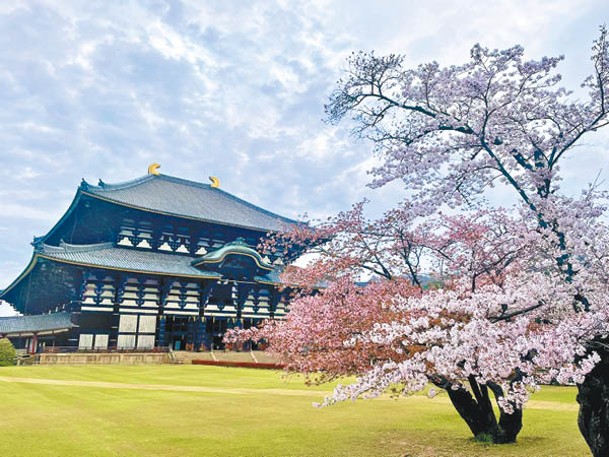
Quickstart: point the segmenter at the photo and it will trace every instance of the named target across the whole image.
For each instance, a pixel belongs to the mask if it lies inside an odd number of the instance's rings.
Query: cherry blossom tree
[[[609,354],[607,350],[606,305],[603,279],[606,275],[604,225],[597,219],[604,209],[595,203],[595,190],[584,190],[580,198],[568,198],[560,190],[560,166],[587,134],[608,125],[607,96],[609,85],[609,43],[605,26],[592,47],[592,73],[581,85],[587,96],[580,99],[560,86],[560,75],[555,71],[563,56],[525,61],[522,47],[516,46],[502,51],[473,46],[469,63],[445,68],[434,62],[411,69],[405,68],[403,56],[353,53],[347,72],[325,108],[331,123],[351,116],[356,134],[372,139],[380,164],[373,172],[373,188],[399,179],[409,192],[409,203],[415,215],[432,217],[445,207],[460,212],[464,207],[483,204],[487,189],[499,185],[511,190],[521,203],[520,215],[530,227],[528,235],[535,241],[537,254],[525,270],[498,289],[489,284],[467,297],[461,289],[440,291],[396,304],[399,310],[425,302],[426,309],[439,311],[435,300],[451,307],[461,300],[477,308],[486,319],[475,319],[481,335],[497,333],[497,345],[511,334],[506,327],[518,328],[529,347],[526,353],[513,353],[508,343],[501,354],[512,354],[510,366],[523,375],[510,385],[497,381],[508,390],[501,407],[507,412],[524,398],[524,388],[544,380],[544,371],[562,381],[578,382],[580,410],[578,424],[594,456],[609,455],[609,410],[605,406],[609,398]],[[376,370],[351,389],[352,394],[377,389],[371,386],[417,371],[399,366]],[[366,337],[384,343],[403,336],[411,329],[398,328],[397,332],[378,329]],[[502,355],[494,352],[488,366],[503,366]],[[548,335],[562,342],[562,350],[551,344]],[[469,373],[464,364],[464,372],[455,372],[461,379]],[[463,327],[461,333],[472,337]]]
[[[475,436],[490,435],[494,442],[514,442],[521,426],[522,407],[531,391],[546,382],[575,383],[579,386],[580,428],[595,457],[609,454],[609,409],[603,407],[609,398],[608,305],[607,227],[602,222],[606,197],[593,185],[576,198],[561,193],[559,166],[585,135],[607,125],[606,92],[609,81],[609,48],[606,29],[602,28],[592,50],[593,74],[581,85],[589,95],[583,102],[561,87],[556,68],[563,57],[526,61],[520,46],[501,51],[474,46],[469,63],[445,68],[434,62],[411,69],[403,68],[404,57],[356,53],[349,59],[349,69],[325,108],[332,123],[352,116],[355,133],[373,140],[379,165],[373,172],[373,188],[400,179],[406,188],[407,200],[375,222],[364,219],[363,202],[312,232],[301,226],[289,239],[273,240],[266,248],[275,250],[294,242],[322,256],[308,268],[287,270],[285,278],[290,282],[311,286],[325,279],[331,285],[318,294],[294,301],[286,323],[268,323],[263,328],[251,330],[247,337],[268,338],[271,349],[294,370],[309,373],[322,382],[337,375],[358,374],[357,383],[340,387],[324,403],[377,395],[389,389],[407,395],[424,388],[430,382],[444,390]],[[485,192],[495,185],[511,190],[521,203],[513,214],[495,210],[485,200]],[[428,259],[440,287],[425,289],[420,272]],[[364,270],[378,279],[359,289],[352,282]],[[492,410],[491,393],[500,408],[499,421]]]
[[[284,280],[306,287],[325,281],[331,284],[319,294],[305,296],[293,302],[286,322],[269,322],[260,329],[231,332],[226,336],[229,342],[264,339],[270,344],[269,349],[292,371],[306,374],[316,382],[325,382],[338,376],[360,375],[360,383],[347,389],[340,389],[325,404],[362,395],[377,395],[390,388],[395,393],[409,394],[424,388],[429,382],[446,391],[454,406],[476,437],[500,443],[514,441],[522,426],[522,399],[506,400],[506,386],[523,385],[513,363],[506,372],[505,366],[490,379],[476,350],[464,352],[463,341],[471,330],[475,333],[479,345],[501,352],[507,341],[497,339],[506,327],[515,327],[498,303],[485,302],[485,308],[476,309],[465,298],[482,287],[502,288],[507,270],[519,268],[525,256],[525,238],[516,235],[515,221],[502,211],[479,211],[468,215],[442,216],[417,224],[413,221],[410,205],[404,205],[389,211],[379,219],[371,221],[363,217],[364,203],[359,204],[312,230],[303,225],[266,243],[265,249],[270,250],[295,244],[308,247],[319,256],[306,268],[293,268],[284,274]],[[455,294],[452,300],[443,292],[426,292],[420,270],[423,257],[436,262],[434,282]],[[480,328],[487,328],[491,313],[499,323],[481,344]],[[364,272],[373,274],[374,279],[364,286],[356,285],[356,276]],[[493,410],[492,395],[503,405],[498,421]],[[439,302],[432,308],[420,297],[430,294]],[[410,329],[401,336],[398,329]],[[473,324],[482,318],[483,324]],[[470,371],[463,376],[465,366]]]
[[[581,381],[597,359],[595,354],[586,354],[583,343],[608,320],[602,313],[579,313],[572,307],[573,297],[580,285],[565,283],[553,257],[547,255],[552,244],[543,232],[531,230],[531,224],[499,210],[426,218],[424,224],[413,223],[408,205],[393,209],[374,222],[363,217],[364,204],[358,204],[312,231],[303,225],[266,243],[266,250],[297,243],[320,255],[307,268],[290,270],[283,278],[302,287],[326,280],[330,285],[318,295],[304,296],[293,303],[286,323],[268,322],[263,328],[228,333],[228,341],[255,339],[270,342],[270,349],[292,371],[305,373],[318,383],[347,375],[361,376],[357,384],[340,388],[324,404],[351,398],[377,395],[387,390],[408,395],[431,383],[444,391],[476,437],[498,443],[513,442],[522,426],[522,405],[541,382],[559,381],[564,383]],[[603,209],[589,205],[588,211],[579,211],[586,224],[578,223],[567,232],[578,239],[590,232],[587,226]],[[425,288],[419,265],[423,257],[434,262],[434,287]],[[356,286],[356,276],[363,272],[373,272],[375,279],[364,286]],[[589,251],[584,256],[602,266],[604,253]],[[551,300],[553,314],[562,316],[557,325],[545,307]],[[601,302],[606,293],[603,280],[596,299]],[[501,408],[498,419],[493,410],[492,397]],[[599,283],[598,278],[588,276],[585,281]],[[607,271],[596,267],[591,271]]]

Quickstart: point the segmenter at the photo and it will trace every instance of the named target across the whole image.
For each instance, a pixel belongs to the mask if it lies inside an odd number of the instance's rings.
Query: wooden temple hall
[[[255,206],[220,189],[217,178],[211,178],[211,185],[159,174],[157,164],[152,164],[146,176],[121,184],[107,184],[101,181],[95,186],[83,181],[66,213],[46,235],[35,238],[33,256],[22,274],[0,293],[0,299],[11,304],[22,316],[0,318],[0,337],[7,336],[19,347],[35,352],[49,346],[96,350],[117,349],[149,350],[160,347],[170,347],[176,350],[201,350],[221,347],[223,332],[235,326],[248,328],[267,318],[282,319],[286,314],[290,289],[281,287],[279,274],[284,264],[294,259],[298,253],[293,250],[262,257],[255,248],[269,231],[282,231],[296,222]]]

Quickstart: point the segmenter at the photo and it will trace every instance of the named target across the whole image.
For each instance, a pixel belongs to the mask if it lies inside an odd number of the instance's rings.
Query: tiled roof
[[[191,265],[195,258],[187,256],[124,248],[114,247],[112,243],[105,243],[90,245],[71,245],[63,242],[60,247],[42,245],[39,253],[44,256],[72,263],[90,266],[96,266],[121,270],[179,276],[221,277],[219,273],[197,269]]]
[[[23,316],[0,317],[0,334],[12,334],[34,332],[48,331],[66,329],[75,327],[71,320],[71,313],[65,312],[54,313],[41,315]]]
[[[284,284],[281,278],[280,274],[284,271],[280,268],[276,268],[276,269],[270,272],[263,276],[255,276],[254,279],[255,281],[263,283]]]
[[[298,222],[283,217],[263,209],[210,185],[164,175],[155,175],[151,174],[123,184],[106,184],[102,182],[97,186],[84,183],[81,187],[85,192],[113,202],[145,210],[210,222],[247,228],[262,231],[280,231],[285,230],[287,226]]]
[[[111,243],[105,243],[90,245],[72,245],[64,243],[57,247],[41,244],[37,253],[47,258],[79,265],[90,266],[127,271],[158,274],[181,277],[222,278],[220,273],[197,268],[193,265],[199,258],[176,254],[170,254],[150,251],[116,247]],[[261,277],[254,278],[264,282],[278,282],[278,274],[273,271]]]

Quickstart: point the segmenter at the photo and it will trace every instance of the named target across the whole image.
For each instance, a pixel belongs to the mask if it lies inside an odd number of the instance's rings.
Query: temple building
[[[33,352],[49,346],[64,346],[82,349],[129,349],[148,350],[158,347],[193,350],[218,348],[227,328],[238,326],[247,328],[267,318],[282,319],[286,313],[291,289],[282,287],[279,274],[286,263],[292,261],[298,254],[294,248],[263,257],[255,249],[267,232],[280,232],[298,223],[249,203],[220,189],[217,178],[206,184],[158,174],[158,165],[152,164],[146,176],[124,183],[91,185],[83,180],[68,210],[47,234],[33,240],[33,256],[22,274],[0,293],[0,299],[10,303],[22,316],[0,318],[0,337],[7,336],[18,346]]]

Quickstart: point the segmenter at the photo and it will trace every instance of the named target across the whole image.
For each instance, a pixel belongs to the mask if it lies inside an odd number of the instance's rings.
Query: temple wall
[[[170,346],[175,350],[221,347],[221,335],[239,321],[239,325],[253,325],[267,318],[285,319],[288,300],[286,296],[273,290],[272,286],[214,280],[198,281],[153,277],[124,275],[117,276],[98,271],[97,273],[86,273],[81,287],[82,295],[77,339],[72,344],[84,350],[93,349],[101,350],[110,348],[146,350],[161,346]]]

